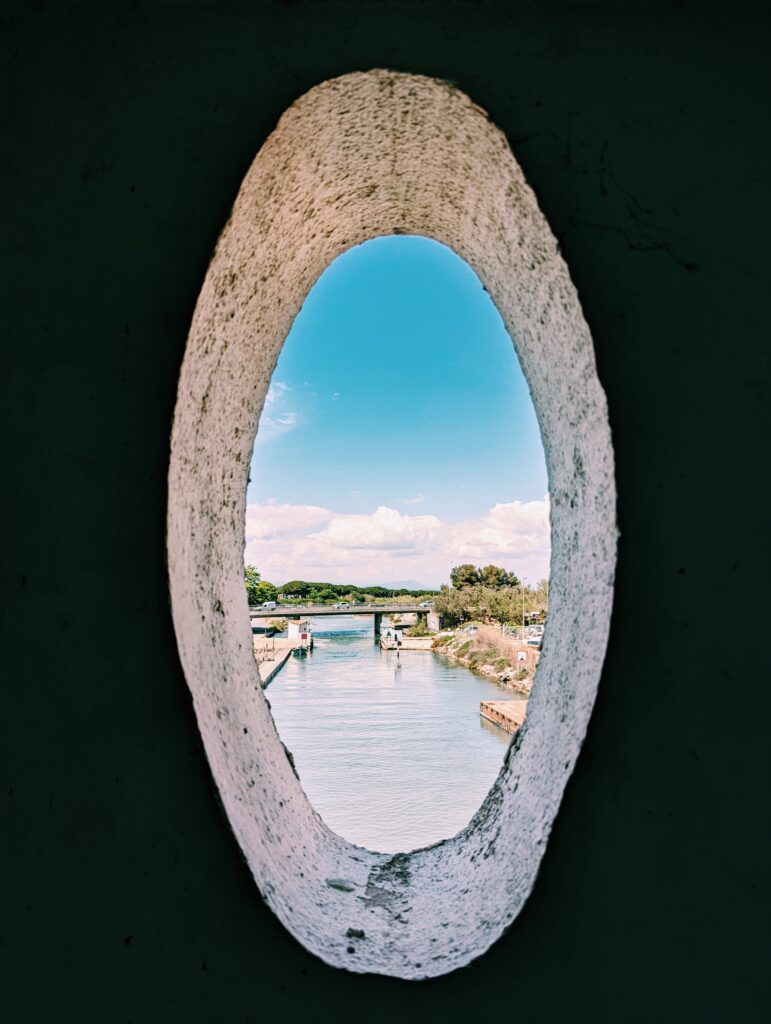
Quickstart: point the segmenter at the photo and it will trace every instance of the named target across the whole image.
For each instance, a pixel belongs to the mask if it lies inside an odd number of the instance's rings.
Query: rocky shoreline
[[[493,645],[489,642],[490,636],[476,634],[469,636],[463,633],[440,634],[434,641],[433,651],[452,661],[495,681],[503,688],[529,697],[532,688],[535,666],[537,658],[530,657],[528,668],[523,668],[511,656],[512,650],[502,649],[502,644]]]

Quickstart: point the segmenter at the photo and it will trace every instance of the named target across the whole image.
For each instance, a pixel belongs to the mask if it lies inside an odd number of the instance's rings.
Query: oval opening
[[[167,540],[171,603],[179,651],[205,750],[234,835],[265,902],[303,946],[335,967],[415,979],[445,974],[481,956],[516,919],[532,888],[566,785],[585,735],[599,681],[610,623],[616,552],[614,463],[605,399],[596,372],[591,336],[557,244],[501,132],[469,98],[445,82],[378,69],[324,82],[294,103],[256,155],[212,258],[193,318],[180,376],[171,443]],[[409,853],[379,853],[354,845],[333,832],[310,805],[269,713],[253,654],[243,571],[247,470],[258,422],[282,345],[313,283],[338,256],[367,239],[394,234],[431,236],[446,245],[473,267],[499,310],[527,378],[541,430],[549,476],[552,551],[549,596],[549,629],[524,727],[518,731],[490,793],[466,828],[449,840]]]
[[[311,803],[333,831],[352,843],[382,852],[405,852],[447,839],[466,826],[493,785],[512,737],[523,725],[540,654],[548,598],[549,510],[543,446],[527,384],[500,315],[473,270],[447,246],[420,236],[390,236],[365,242],[341,255],[325,270],[306,298],[279,357],[258,428],[247,493],[245,563],[255,655],[274,719]]]

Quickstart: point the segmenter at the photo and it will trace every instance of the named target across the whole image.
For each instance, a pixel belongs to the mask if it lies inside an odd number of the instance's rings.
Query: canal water
[[[292,754],[305,793],[331,829],[352,842],[380,852],[405,852],[450,837],[466,825],[481,804],[498,773],[511,737],[479,716],[479,701],[491,699],[522,699],[485,678],[429,652],[385,652],[373,642],[372,619],[349,617],[313,619],[314,649],[309,656],[291,656],[265,691],[280,735]]]

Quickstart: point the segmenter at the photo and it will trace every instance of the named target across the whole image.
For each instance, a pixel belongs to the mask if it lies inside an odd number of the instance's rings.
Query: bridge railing
[[[257,614],[268,617],[281,617],[318,614],[362,614],[377,613],[381,614],[396,613],[427,613],[432,609],[418,605],[394,605],[351,605],[346,608],[338,608],[328,605],[278,606],[273,609],[266,609],[260,606],[249,606],[250,614]]]

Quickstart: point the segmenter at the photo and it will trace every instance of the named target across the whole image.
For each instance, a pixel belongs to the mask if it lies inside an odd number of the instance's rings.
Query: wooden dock
[[[480,702],[480,714],[486,719],[510,734],[515,733],[525,721],[528,701],[512,700],[484,701]]]

